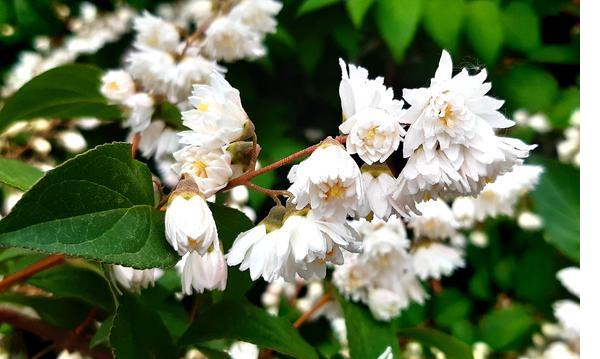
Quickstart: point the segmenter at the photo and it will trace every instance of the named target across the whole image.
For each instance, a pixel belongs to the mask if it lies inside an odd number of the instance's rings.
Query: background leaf
[[[49,253],[59,253],[138,268],[166,267],[175,264],[179,258],[164,239],[164,215],[154,207],[154,198],[150,172],[145,165],[131,158],[130,145],[121,143],[100,146],[64,163],[51,171],[24,195],[9,215],[0,222],[0,245],[33,249]]]
[[[457,48],[458,41],[465,11],[465,4],[464,0],[429,0],[425,2],[424,19],[424,27],[434,41],[442,47],[452,52]]]
[[[570,165],[562,164],[554,160],[536,158],[536,161],[544,165],[545,170],[538,185],[532,194],[535,210],[544,220],[544,233],[546,240],[555,246],[563,253],[574,261],[579,261],[580,240],[580,204],[579,171]]]
[[[0,111],[0,131],[12,123],[21,120],[28,120],[40,117],[57,118],[94,117],[104,119],[115,119],[120,117],[120,111],[116,106],[108,105],[107,101],[100,93],[100,78],[103,72],[94,66],[77,64],[70,64],[51,69],[35,77],[23,86],[8,100]]]
[[[524,108],[532,112],[543,110],[551,105],[555,99],[558,91],[558,84],[555,78],[549,73],[539,68],[526,65],[515,67],[502,76],[497,83],[497,89],[512,109]]]
[[[350,18],[355,27],[360,28],[362,25],[365,16],[375,0],[346,0],[346,8]]]
[[[508,4],[502,11],[502,19],[505,43],[510,48],[527,53],[541,46],[540,20],[530,5],[524,2],[519,2],[515,1]]]
[[[530,310],[522,306],[514,305],[512,307],[496,310],[485,316],[480,323],[480,331],[481,339],[489,345],[495,350],[504,351],[516,347],[519,341],[528,340],[535,323],[533,316]]]
[[[200,313],[192,325],[180,340],[180,345],[185,346],[193,344],[198,344],[215,339],[229,339],[240,340],[252,343],[264,348],[269,348],[284,354],[299,358],[317,358],[317,354],[312,347],[305,342],[287,320],[269,315],[268,313],[246,302],[225,300],[207,308],[204,312]]]
[[[494,24],[501,24],[501,16],[497,2],[489,0],[470,1],[467,6],[467,14],[466,21],[467,37],[472,47],[475,51],[483,60],[486,64],[491,65],[496,61],[499,55],[503,40],[503,32],[501,27]]]
[[[324,7],[332,5],[339,2],[341,0],[304,0],[302,4],[299,8],[298,11],[298,15],[301,15],[306,14],[310,12],[318,10]]]
[[[398,357],[400,353],[396,336],[390,323],[378,321],[374,319],[368,308],[360,304],[349,301],[338,295],[338,299],[340,302],[346,322],[348,342],[351,358],[376,358],[384,352],[388,346],[391,346],[394,357]]]
[[[394,59],[398,62],[403,58],[406,50],[415,35],[419,21],[421,17],[422,5],[422,0],[378,0],[376,3],[376,23],[383,39],[389,48]]]
[[[428,346],[436,348],[444,352],[446,358],[451,359],[473,359],[472,349],[466,344],[447,334],[431,328],[405,328],[398,331],[399,336],[408,337]]]
[[[4,158],[0,158],[0,182],[4,183],[19,190],[24,191],[28,190],[33,184],[43,176],[43,172],[40,170],[30,165],[15,159]]]

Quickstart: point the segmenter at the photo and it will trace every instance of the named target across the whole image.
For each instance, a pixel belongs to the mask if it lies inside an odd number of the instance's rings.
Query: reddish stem
[[[140,141],[141,141],[141,133],[137,132],[138,133],[135,133],[132,139],[131,155],[133,159],[134,158],[136,157]]]
[[[65,259],[64,255],[60,254],[55,254],[47,257],[15,273],[4,278],[0,283],[0,292],[7,290],[10,286],[23,281],[29,278],[39,272],[57,265],[63,263]]]
[[[299,328],[303,323],[309,319],[319,310],[332,299],[332,295],[331,292],[329,292],[323,296],[313,307],[306,312],[299,318],[293,324],[294,328]]]

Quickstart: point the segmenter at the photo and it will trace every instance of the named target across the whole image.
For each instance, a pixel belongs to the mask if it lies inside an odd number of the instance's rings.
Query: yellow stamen
[[[206,167],[207,167],[205,163],[201,161],[195,161],[193,165],[196,169],[196,173],[198,177],[207,178],[208,176],[206,171]]]
[[[454,120],[453,115],[454,115],[452,109],[449,105],[446,105],[443,109],[440,114],[440,122],[445,126],[451,128],[454,126],[456,121]]]
[[[115,91],[119,89],[119,86],[117,82],[116,81],[112,81],[107,84],[107,88],[112,91]]]
[[[377,126],[375,127],[370,128],[366,135],[365,134],[365,138],[364,136],[365,141],[372,141],[372,139],[376,136],[376,132]]]
[[[208,105],[207,103],[200,103],[197,107],[198,110],[202,112],[203,112],[207,111],[209,106]]]
[[[343,197],[345,193],[345,188],[340,182],[336,182],[336,184],[329,188],[329,189],[326,193],[326,198],[327,200],[334,199],[338,199]]]

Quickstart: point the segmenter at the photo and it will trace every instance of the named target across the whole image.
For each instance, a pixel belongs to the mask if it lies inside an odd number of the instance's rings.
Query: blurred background
[[[556,271],[568,266],[579,266],[579,0],[287,0],[278,18],[278,31],[267,38],[268,55],[257,61],[228,64],[226,78],[240,91],[244,107],[255,124],[262,149],[260,160],[263,166],[336,133],[341,117],[338,89],[340,77],[338,58],[367,68],[372,76],[382,76],[400,98],[402,89],[428,86],[443,48],[451,52],[456,72],[463,67],[475,72],[486,67],[492,86],[491,95],[507,101],[502,111],[518,123],[505,134],[539,145],[529,163],[542,163],[546,170],[536,191],[523,199],[519,205],[538,214],[545,221],[542,230],[523,230],[514,219],[501,217],[488,220],[471,233],[465,233],[470,242],[467,248],[467,267],[442,281],[443,290],[421,306],[414,304],[395,321],[397,326],[412,326],[424,323],[451,334],[468,343],[483,341],[500,357],[516,357],[539,342],[543,324],[554,321],[552,306],[557,300],[572,297],[556,278]],[[86,8],[81,1],[3,0],[0,4],[0,84],[6,88],[9,75],[33,52],[41,54],[60,44],[72,30],[66,23]],[[120,67],[124,52],[133,39],[130,30],[95,53],[80,55],[75,62],[92,63],[105,69]],[[87,131],[84,126],[77,129],[90,148],[101,143],[124,140],[126,132],[117,121]],[[124,2],[135,9],[160,12],[161,2],[146,0],[117,1],[91,1],[98,13],[110,12]],[[258,177],[256,183],[266,187],[287,187],[287,168]],[[36,135],[31,131],[7,140],[0,150],[3,157]],[[74,154],[55,137],[46,156],[52,156],[58,163]],[[272,204],[263,196],[251,192],[250,204],[261,218]],[[42,154],[28,147],[18,155],[35,161]],[[309,334],[314,328],[308,325],[301,329]],[[313,344],[318,345],[318,338],[312,338]]]

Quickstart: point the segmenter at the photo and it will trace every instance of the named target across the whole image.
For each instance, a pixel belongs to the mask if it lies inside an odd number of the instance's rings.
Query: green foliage
[[[376,0],[346,0],[346,8],[348,12],[350,18],[355,27],[360,28],[362,25],[364,18],[367,13],[369,9]]]
[[[88,116],[103,119],[116,119],[120,117],[120,111],[117,107],[107,104],[107,100],[100,94],[100,78],[102,74],[102,70],[89,65],[72,64],[55,68],[38,75],[20,88],[6,103],[0,111],[0,131],[18,120],[29,120],[40,117],[53,118],[63,118],[67,119]]]
[[[467,6],[466,28],[469,42],[477,54],[487,65],[493,65],[499,56],[504,37],[502,27],[493,25],[501,23],[501,15],[497,2],[489,0],[470,1]]]
[[[446,289],[440,294],[432,298],[433,304],[433,316],[435,320],[439,325],[447,328],[451,327],[453,323],[463,319],[467,319],[472,309],[472,302],[458,290],[451,288]]]
[[[48,173],[27,192],[7,217],[0,222],[0,245],[33,249],[49,253],[61,253],[109,263],[120,264],[137,268],[165,267],[174,264],[178,257],[164,239],[164,215],[154,207],[154,196],[150,173],[146,166],[130,157],[130,144],[110,144],[98,147],[64,163]]]
[[[558,248],[561,252],[574,261],[579,261],[580,213],[579,171],[571,166],[562,164],[555,160],[545,159],[536,159],[544,165],[545,171],[538,185],[532,195],[536,211],[544,220],[544,236],[547,241]]]
[[[511,2],[507,7],[503,9],[502,15],[503,29],[505,37],[505,44],[512,49],[528,53],[539,47],[541,43],[540,22],[538,15],[534,11],[528,3],[520,2]]]
[[[130,294],[124,294],[119,299],[119,306],[115,317],[110,335],[110,343],[116,358],[178,358],[175,347],[167,330],[157,314],[150,310],[146,309],[141,301],[136,297]]]
[[[5,293],[0,295],[0,303],[7,303],[15,305],[28,307],[34,310],[40,317],[43,321],[53,326],[60,328],[75,328],[86,318],[91,308],[84,303],[78,300],[65,298],[66,299],[48,297],[23,295],[21,294]]]
[[[532,313],[528,308],[518,305],[514,305],[504,309],[495,310],[484,317],[480,323],[480,335],[482,340],[491,346],[494,350],[503,351],[507,351],[515,348],[524,341],[528,341],[532,330],[535,324],[535,320]]]
[[[556,97],[558,90],[558,84],[555,78],[547,72],[537,67],[526,65],[522,65],[512,69],[502,76],[497,83],[497,89],[506,100],[510,107],[514,109],[523,108],[533,112],[542,110],[550,106]]]
[[[415,35],[421,16],[423,0],[378,0],[376,3],[376,23],[383,39],[388,46],[394,59],[398,62],[403,59],[405,52]]]
[[[448,359],[466,359],[473,358],[472,349],[466,344],[449,335],[434,329],[428,328],[407,328],[399,330],[398,334],[403,337],[407,337],[417,341],[427,346],[437,348],[443,352]]]
[[[195,344],[200,344],[207,341],[217,339],[229,339],[240,340],[256,344],[260,347],[273,349],[281,353],[295,357],[309,359],[318,357],[313,348],[304,341],[290,323],[284,319],[271,316],[263,310],[243,301],[224,300],[208,308],[201,313],[180,340],[180,347]]]
[[[43,172],[32,166],[14,159],[4,158],[0,158],[0,182],[4,183],[19,190],[24,191],[28,190],[36,181],[43,176]]]
[[[424,21],[424,25],[425,29],[436,43],[442,47],[453,53],[457,48],[461,27],[463,23],[465,12],[465,0],[429,0],[425,2]]]
[[[319,9],[339,2],[341,0],[304,0],[302,4],[298,10],[298,15],[302,15]]]
[[[395,357],[399,356],[400,351],[394,331],[390,323],[378,321],[374,318],[368,308],[360,304],[349,301],[338,295],[337,298],[341,305],[346,323],[346,326],[350,356],[354,358],[376,358],[384,352],[388,346],[392,346],[392,351]]]

